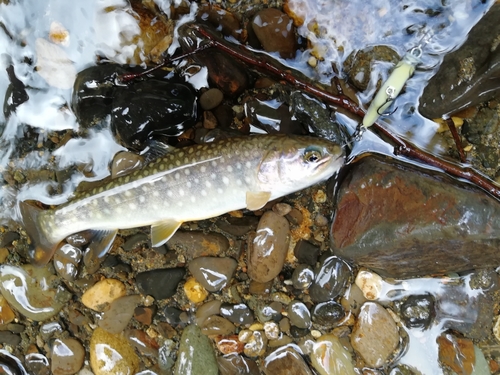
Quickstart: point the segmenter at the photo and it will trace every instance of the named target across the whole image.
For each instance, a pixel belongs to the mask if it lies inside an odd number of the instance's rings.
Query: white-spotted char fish
[[[332,176],[344,163],[345,156],[341,146],[323,139],[300,136],[263,135],[223,140],[216,142],[176,149],[152,162],[142,169],[121,177],[101,186],[77,195],[69,202],[53,209],[42,210],[22,201],[20,207],[23,223],[35,247],[32,259],[39,264],[47,263],[60,242],[69,235],[89,229],[100,231],[106,238],[113,238],[117,230],[151,225],[152,246],[159,246],[167,241],[183,222],[211,218],[231,211],[246,208],[254,211],[262,207],[269,201],[303,189]]]

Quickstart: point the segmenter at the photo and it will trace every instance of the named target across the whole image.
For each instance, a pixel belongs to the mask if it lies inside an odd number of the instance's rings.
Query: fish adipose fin
[[[40,224],[39,216],[45,210],[23,201],[19,205],[22,219],[22,223],[31,241],[32,247],[29,252],[29,256],[32,263],[36,265],[46,265],[56,250],[60,241],[53,242],[47,238],[46,231],[49,228],[42,228]]]
[[[253,211],[262,208],[269,200],[271,196],[271,192],[261,191],[257,192],[247,192],[246,195],[246,208]]]
[[[151,228],[151,237],[152,247],[158,247],[162,245],[168,241],[177,230],[183,222],[170,221],[166,221],[168,222],[163,222],[159,224],[153,225]]]

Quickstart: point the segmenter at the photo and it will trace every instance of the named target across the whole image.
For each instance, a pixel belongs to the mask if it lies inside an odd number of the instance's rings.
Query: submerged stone
[[[384,276],[399,277],[456,272],[486,267],[500,262],[500,223],[498,219],[500,212],[500,203],[480,190],[442,174],[379,156],[367,156],[356,163],[341,182],[337,196],[337,206],[333,222],[331,235],[333,252],[340,256],[372,269]]]
[[[52,317],[58,313],[71,298],[71,294],[58,284],[56,276],[52,275],[47,268],[36,268],[30,265],[19,267],[7,265],[2,265],[0,268],[0,292],[10,305],[26,317],[35,321],[43,321]]]
[[[313,375],[307,364],[299,353],[301,351],[298,347],[290,345],[279,348],[266,357],[264,361],[264,373],[267,375]]]
[[[218,375],[218,366],[213,348],[209,338],[201,333],[200,328],[195,325],[189,325],[184,330],[182,334],[174,375],[183,375],[187,374],[196,375]]]
[[[419,111],[425,116],[431,118],[439,118],[444,115],[459,111],[464,108],[473,106],[497,96],[500,91],[500,50],[497,46],[500,35],[500,24],[498,20],[500,16],[500,3],[495,3],[487,14],[472,28],[465,43],[457,50],[446,55],[436,75],[430,79],[423,93],[420,103]]]

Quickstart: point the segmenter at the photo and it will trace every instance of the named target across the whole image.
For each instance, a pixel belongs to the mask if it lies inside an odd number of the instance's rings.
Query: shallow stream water
[[[134,44],[134,37],[141,31],[137,21],[128,11],[128,2],[119,0],[97,0],[70,2],[63,0],[5,0],[0,2],[0,98],[4,99],[9,83],[6,68],[12,64],[17,78],[26,86],[29,99],[7,118],[0,110],[0,172],[10,170],[65,169],[74,165],[91,167],[91,175],[81,170],[73,173],[57,195],[49,194],[47,187],[55,185],[47,181],[41,184],[24,183],[16,193],[6,185],[0,192],[4,208],[0,214],[3,223],[18,216],[12,205],[16,200],[35,199],[47,204],[64,203],[81,181],[97,181],[109,176],[109,165],[116,153],[126,149],[114,140],[108,124],[71,139],[51,153],[43,148],[44,141],[54,132],[71,130],[77,135],[81,128],[71,107],[72,87],[77,73],[96,64],[98,56],[118,64],[129,64],[141,47]],[[294,60],[279,60],[296,68],[323,84],[329,84],[336,71],[344,79],[343,64],[351,52],[376,45],[390,45],[401,57],[411,48],[421,45],[423,52],[422,61],[402,94],[393,103],[394,114],[382,117],[382,123],[420,147],[441,153],[443,147],[433,140],[438,125],[418,114],[418,100],[428,80],[437,70],[446,53],[459,47],[465,40],[469,31],[493,4],[492,0],[410,1],[386,0],[369,1],[307,0],[289,0],[289,7],[298,9],[295,13],[304,19],[304,25],[298,28],[298,33],[309,40],[312,48],[318,50],[322,58],[315,70],[307,65],[311,50],[298,51]],[[408,329],[409,349],[398,361],[427,375],[443,373],[439,367],[436,340],[443,330],[443,321],[458,319],[451,312],[449,317],[437,322],[424,334],[418,329]],[[376,92],[377,81],[388,77],[392,64],[380,63],[372,69],[368,89],[356,95],[365,109]],[[355,144],[352,155],[373,151],[392,155],[392,147],[368,131],[362,141]],[[443,285],[439,279],[414,279],[406,284],[408,294],[426,294],[441,295]],[[27,153],[18,149],[27,127],[35,146]],[[337,121],[353,131],[357,123],[355,119],[337,114]],[[182,17],[182,22],[193,20],[198,4],[190,2],[191,13]],[[473,300],[479,292],[471,290],[465,280],[463,293]],[[172,4],[167,0],[155,0],[158,6],[168,13]],[[209,86],[202,74],[197,88]],[[63,34],[62,41],[51,40],[58,30]],[[310,31],[312,23],[316,25],[318,32]],[[249,2],[241,1],[241,5],[249,6]],[[175,41],[169,51],[174,53]]]

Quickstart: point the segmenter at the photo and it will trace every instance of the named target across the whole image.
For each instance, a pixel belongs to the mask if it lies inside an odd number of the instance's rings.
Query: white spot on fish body
[[[145,203],[146,199],[144,196],[140,196],[139,198],[139,202],[141,203]]]
[[[251,168],[251,164],[248,160],[245,164],[246,169],[247,168]]]
[[[158,191],[155,190],[153,193],[154,198],[155,197],[159,197],[159,195],[160,195]]]
[[[167,193],[168,198],[169,197],[173,197],[173,192],[169,190]]]
[[[215,178],[217,177],[215,173],[212,173],[210,177],[213,179],[217,179]]]
[[[217,191],[220,195],[221,194],[223,193],[223,189],[219,188],[218,187]]]
[[[183,202],[182,201],[178,201],[177,204],[180,208],[181,207],[183,206]]]
[[[192,184],[189,180],[186,184],[187,187],[190,188],[192,187]]]
[[[225,175],[222,179],[222,180],[225,185],[229,185],[229,180]]]
[[[226,169],[227,169],[228,172],[232,172],[233,170],[232,166],[228,165]]]
[[[212,161],[211,164],[214,168],[215,167],[217,166],[217,162],[216,161]]]
[[[129,207],[131,210],[135,210],[137,209],[137,205],[135,203],[131,203],[130,202]]]
[[[198,183],[200,182],[198,178],[195,178],[194,181],[196,184],[200,184]]]
[[[201,190],[201,195],[203,196],[207,196],[207,194],[206,190]]]
[[[196,199],[196,197],[192,195],[190,199],[192,203],[195,203]]]
[[[236,182],[237,185],[240,186],[242,185],[242,181],[239,179],[237,179]]]
[[[211,188],[212,184],[208,181],[206,181],[205,184],[207,188]]]
[[[185,193],[183,189],[179,189],[179,194],[182,198],[185,194]]]
[[[179,173],[175,173],[175,179],[178,180],[180,179],[180,174]]]
[[[203,173],[207,172],[206,171],[206,166],[201,166],[200,171]]]
[[[184,172],[186,175],[190,175],[190,170],[189,169],[185,169]]]
[[[130,197],[132,196],[132,192],[129,190],[128,190],[124,192],[124,194],[126,197]]]
[[[250,177],[246,176],[245,175],[244,179],[247,184],[250,184],[251,180]]]
[[[242,166],[243,165],[239,162],[236,163],[236,168],[240,170]]]

